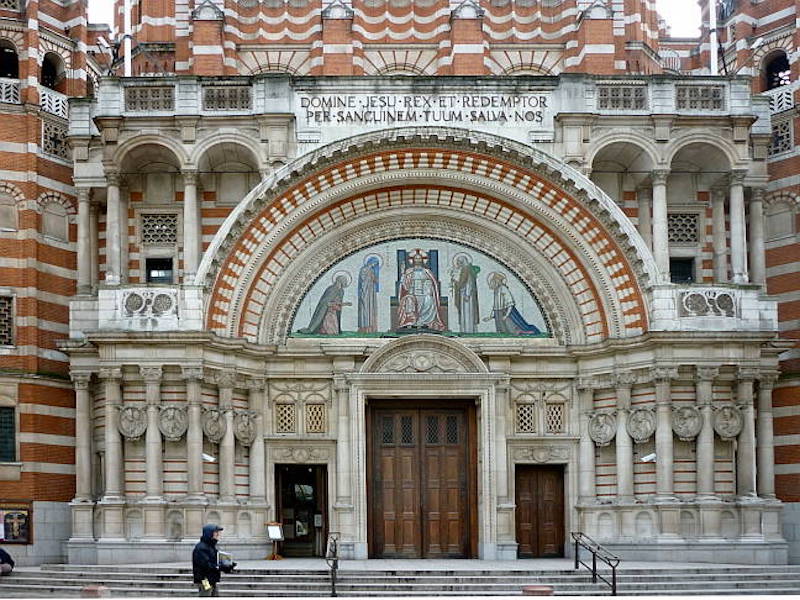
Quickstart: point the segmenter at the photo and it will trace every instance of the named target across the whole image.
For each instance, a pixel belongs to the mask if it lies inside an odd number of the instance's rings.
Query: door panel
[[[564,476],[562,467],[544,467],[519,465],[516,470],[516,528],[518,547],[519,558],[558,557],[564,556]]]
[[[372,468],[370,513],[371,555],[386,558],[453,558],[469,556],[470,509],[468,502],[469,437],[465,410],[456,410],[416,408],[411,410],[395,409],[376,409],[371,412],[371,462]]]

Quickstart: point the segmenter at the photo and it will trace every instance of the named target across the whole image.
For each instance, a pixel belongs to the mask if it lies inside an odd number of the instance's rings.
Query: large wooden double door
[[[374,403],[370,410],[369,472],[369,512],[370,556],[382,558],[466,558],[474,555],[475,542],[471,537],[476,510],[474,451],[474,407],[431,403],[415,405],[403,404]]]

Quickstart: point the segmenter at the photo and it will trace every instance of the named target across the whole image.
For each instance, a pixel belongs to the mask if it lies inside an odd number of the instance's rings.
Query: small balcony
[[[0,78],[0,103],[19,104],[21,103],[20,89],[20,79]]]
[[[65,119],[68,119],[69,110],[68,97],[65,95],[48,88],[40,86],[39,90],[40,94],[40,107],[46,112]]]
[[[786,85],[763,92],[763,95],[769,98],[770,102],[770,114],[774,115],[794,108],[794,97],[795,85]]]

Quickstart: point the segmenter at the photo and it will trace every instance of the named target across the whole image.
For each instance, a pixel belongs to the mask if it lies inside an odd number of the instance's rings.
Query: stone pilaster
[[[657,170],[652,172],[653,198],[653,209],[652,213],[653,225],[653,231],[652,242],[654,255],[662,282],[670,282],[668,227],[667,196],[667,181],[669,174],[669,170]]]
[[[107,189],[106,196],[107,200],[106,211],[106,268],[105,285],[117,285],[121,282],[122,266],[122,260],[121,249],[122,245],[120,224],[122,219],[120,193],[120,180],[119,173],[111,171],[106,173]]]
[[[147,427],[145,437],[146,465],[146,495],[143,501],[144,525],[144,537],[149,539],[158,538],[163,538],[165,529],[164,523],[163,472],[163,445],[159,422],[161,403],[160,388],[163,373],[161,367],[140,366],[140,373],[145,383],[145,390],[147,421]]]
[[[671,411],[671,380],[677,377],[677,369],[660,367],[655,369],[653,374],[656,392],[656,500],[663,502],[674,501],[673,437]]]
[[[738,438],[736,461],[736,488],[737,496],[742,499],[751,499],[756,496],[755,417],[754,412],[753,385],[757,374],[754,370],[740,368],[738,372],[737,391],[737,404],[742,413],[743,421],[743,426]]]
[[[730,183],[730,231],[731,263],[733,274],[733,282],[739,284],[748,283],[747,251],[745,221],[744,182],[746,171],[742,170],[732,171]]]
[[[718,283],[728,282],[728,255],[725,206],[726,196],[726,190],[722,188],[716,188],[711,191],[712,201],[712,219],[713,253],[714,281]]]
[[[186,520],[184,531],[185,538],[196,538],[196,532],[200,530],[204,524],[205,506],[208,502],[203,486],[203,462],[202,393],[203,369],[199,367],[183,367],[182,372],[183,377],[186,382],[186,398],[188,413],[188,424],[186,438],[187,464],[187,495],[185,501],[188,506],[185,510]]]
[[[71,504],[72,526],[71,540],[92,540],[94,536],[93,530],[92,475],[92,433],[93,429],[91,411],[92,401],[90,389],[91,372],[71,372],[71,377],[75,391],[76,399],[76,429],[75,438],[76,442],[75,457],[76,479],[76,494]]]
[[[766,282],[766,268],[764,218],[764,202],[765,188],[761,187],[757,187],[752,189],[752,195],[749,205],[750,209],[748,222],[749,228],[750,272],[750,279],[752,283],[763,286]]]
[[[615,374],[615,379],[617,402],[617,427],[615,439],[616,449],[617,495],[617,503],[625,503],[633,501],[634,496],[633,487],[633,443],[627,428],[627,422],[630,410],[632,387],[637,379],[634,373],[627,371],[622,371]]]
[[[199,265],[201,252],[201,240],[200,215],[197,190],[197,173],[193,171],[183,171],[184,184],[183,229],[184,283],[191,283]]]
[[[123,449],[121,435],[118,428],[119,411],[122,398],[122,392],[121,387],[122,377],[121,368],[101,368],[100,377],[104,382],[105,403],[104,430],[104,450],[105,488],[102,500],[102,529],[99,537],[106,539],[124,539],[125,533],[123,518],[124,495],[122,473]]]
[[[590,416],[593,410],[594,392],[593,381],[587,378],[578,381],[577,386],[579,403],[580,425],[579,456],[579,502],[583,505],[596,504],[596,480],[595,445],[589,434],[589,424]]]
[[[231,371],[225,371],[217,374],[216,381],[219,391],[219,408],[224,416],[225,424],[225,433],[219,448],[219,473],[220,501],[224,503],[231,503],[235,501],[235,440],[233,428],[233,392],[236,380],[236,374]]]
[[[759,381],[757,419],[758,424],[757,441],[757,488],[758,496],[767,499],[775,499],[774,452],[774,441],[772,396],[778,373],[765,372],[760,374]]]
[[[92,286],[91,243],[90,188],[77,188],[78,204],[78,216],[77,223],[78,227],[77,240],[77,261],[78,273],[77,290],[78,294],[87,294],[91,293]]]
[[[718,375],[719,369],[715,367],[698,367],[696,374],[696,401],[702,417],[702,425],[696,441],[697,477],[697,497],[701,500],[716,500],[714,476],[715,438],[713,426],[713,381]]]
[[[250,479],[250,502],[254,504],[266,504],[266,474],[263,417],[266,380],[262,378],[251,378],[246,381],[249,392],[249,410],[254,413],[255,429],[255,437],[250,449],[249,475]]]

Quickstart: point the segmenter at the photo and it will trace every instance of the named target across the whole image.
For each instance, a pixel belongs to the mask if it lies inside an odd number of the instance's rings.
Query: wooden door
[[[564,553],[564,481],[563,466],[537,466],[519,465],[516,469],[516,530],[518,546],[518,554],[520,558],[562,557]]]
[[[469,505],[469,479],[470,435],[467,416],[463,409],[388,408],[372,410],[371,431],[369,526],[371,534],[371,556],[385,558],[459,558],[469,556],[471,547],[469,536],[472,510]]]

